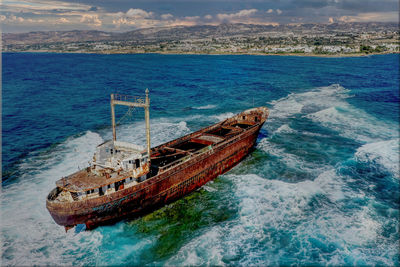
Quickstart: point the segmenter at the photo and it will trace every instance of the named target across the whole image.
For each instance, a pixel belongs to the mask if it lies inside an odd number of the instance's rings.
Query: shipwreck
[[[135,217],[181,198],[229,170],[242,160],[253,148],[262,125],[268,118],[269,112],[266,107],[260,107],[249,109],[215,124],[158,146],[151,148],[150,139],[150,124],[149,115],[150,101],[147,88],[145,97],[134,97],[117,94],[111,94],[111,112],[113,139],[98,145],[90,165],[84,169],[62,178],[56,182],[56,186],[48,195],[46,201],[46,207],[57,224],[64,226],[66,230],[80,224],[85,224],[87,229],[92,229],[100,225],[112,223],[128,217]],[[138,145],[116,140],[115,105],[144,108],[145,113],[147,148]]]

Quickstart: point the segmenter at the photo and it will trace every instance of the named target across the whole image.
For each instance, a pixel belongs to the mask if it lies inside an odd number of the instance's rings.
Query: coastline
[[[69,51],[47,50],[28,50],[24,51],[2,51],[2,53],[44,53],[85,54],[97,54],[101,55],[116,54],[149,54],[172,55],[245,55],[268,56],[287,56],[310,57],[335,58],[354,57],[363,57],[375,55],[400,54],[400,51],[383,52],[379,53],[375,52],[369,53],[349,53],[327,54],[305,53],[271,53],[249,52],[203,52],[163,51],[147,51],[127,50],[129,51],[122,50],[100,51]]]

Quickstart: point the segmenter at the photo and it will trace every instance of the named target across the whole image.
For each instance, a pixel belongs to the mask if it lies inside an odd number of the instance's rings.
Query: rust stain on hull
[[[262,108],[263,115],[255,123],[239,133],[223,140],[214,146],[209,145],[209,149],[198,155],[164,170],[159,167],[160,172],[154,176],[134,186],[122,189],[111,194],[79,201],[63,202],[52,201],[52,195],[58,194],[59,188],[55,188],[49,195],[46,202],[46,206],[56,223],[67,228],[79,224],[86,224],[88,230],[100,225],[111,223],[127,217],[135,217],[174,201],[188,194],[229,170],[241,161],[253,148],[260,129],[268,116],[267,108]],[[182,138],[186,139],[194,137],[200,132],[205,132],[214,129],[210,126],[194,133],[153,148],[154,158],[158,158],[156,152],[165,147],[170,147],[179,143]]]

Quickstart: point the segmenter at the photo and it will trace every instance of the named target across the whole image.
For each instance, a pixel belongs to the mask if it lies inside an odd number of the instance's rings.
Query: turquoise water
[[[1,197],[1,211],[2,265],[293,265],[399,265],[399,84],[399,54],[353,58],[325,58],[276,56],[114,55],[3,53],[2,127],[3,186]],[[156,145],[199,129],[253,106],[269,106],[271,116],[260,132],[255,151],[235,168],[186,197],[137,220],[124,221],[90,231],[71,230],[67,233],[53,221],[45,207],[45,197],[60,177],[87,166],[96,146],[111,137],[109,102],[109,94],[115,92],[133,95],[143,94],[145,88],[150,88],[152,145]],[[143,110],[135,110],[133,117],[123,121],[117,130],[118,139],[145,145]],[[119,108],[116,115],[120,118],[126,110]]]

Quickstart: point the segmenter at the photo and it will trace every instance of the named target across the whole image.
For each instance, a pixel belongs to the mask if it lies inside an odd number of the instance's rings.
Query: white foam
[[[228,113],[224,113],[217,115],[213,115],[209,117],[211,118],[215,121],[217,122],[222,121],[235,115],[231,112],[226,112]]]
[[[296,133],[296,131],[291,128],[290,127],[288,124],[284,124],[278,128],[274,133]]]
[[[367,204],[352,213],[343,213],[339,207],[356,198],[364,199],[364,195],[351,189],[333,169],[323,172],[315,181],[306,181],[292,184],[274,180],[267,180],[254,175],[232,176],[237,185],[235,194],[240,200],[240,222],[231,232],[239,232],[239,236],[233,238],[256,240],[269,240],[269,235],[262,229],[279,229],[289,232],[288,225],[297,225],[295,231],[296,235],[295,239],[300,241],[305,248],[303,253],[310,254],[316,245],[306,243],[310,237],[319,240],[323,243],[333,243],[339,245],[338,250],[332,253],[342,257],[356,254],[360,258],[366,259],[371,256],[370,251],[364,250],[358,255],[351,250],[355,246],[369,246],[370,242],[375,242],[380,236],[381,222],[377,220],[375,211]],[[334,205],[326,206],[317,201],[313,208],[310,212],[310,203],[316,196],[327,196]],[[279,258],[271,261],[264,264],[276,264],[280,262]],[[277,246],[276,242],[267,242],[267,247]],[[255,256],[260,256],[264,252],[258,251]],[[248,259],[248,263],[253,263],[254,259]],[[342,258],[341,264],[345,263]],[[241,240],[242,244],[247,242]],[[303,254],[301,258],[306,259]],[[250,233],[247,229],[252,229]]]
[[[301,93],[292,93],[283,98],[269,102],[272,106],[270,110],[270,123],[266,126],[272,128],[270,132],[278,133],[283,132],[287,133],[287,127],[280,128],[285,124],[287,124],[287,120],[298,114],[330,129],[337,131],[339,135],[365,143],[392,138],[397,135],[397,126],[383,122],[382,120],[378,119],[362,110],[354,107],[345,100],[350,97],[348,90],[339,85],[334,84],[330,86],[317,88]],[[303,134],[311,135],[316,134],[311,132]]]
[[[318,175],[318,177],[313,181],[321,190],[325,196],[329,198],[332,202],[336,202],[356,197],[360,197],[360,198],[364,197],[364,194],[357,192],[352,191],[349,187],[347,187],[345,183],[341,177],[337,175],[335,169],[332,168],[325,171]]]
[[[207,105],[195,107],[193,108],[196,109],[202,110],[207,109],[213,109],[217,107],[216,105],[209,104]]]
[[[302,182],[298,184],[292,184],[279,181],[272,181],[264,179],[256,175],[227,175],[228,178],[235,183],[235,187],[234,196],[229,196],[230,199],[239,199],[239,205],[238,218],[231,221],[225,222],[212,227],[200,236],[195,238],[181,248],[177,255],[167,262],[167,265],[175,264],[180,262],[184,265],[223,265],[222,259],[229,259],[236,258],[241,261],[235,264],[245,265],[249,263],[256,264],[260,259],[260,254],[263,251],[257,251],[257,245],[259,241],[264,241],[268,239],[268,232],[263,229],[267,228],[282,227],[288,219],[300,218],[311,197],[320,192],[319,188],[309,181]],[[262,261],[258,264],[267,265],[275,261],[269,261],[268,257],[261,257]],[[239,253],[246,255],[244,258],[237,257]],[[207,263],[204,259],[210,259]]]
[[[187,125],[186,121],[175,121],[162,118],[160,119],[156,119],[150,120],[150,124],[151,146],[153,147],[180,137],[191,132]],[[117,140],[125,141],[128,142],[143,146],[146,146],[146,141],[145,122],[141,121],[142,122],[136,122],[132,124],[127,124],[119,126],[116,130],[117,134]],[[104,135],[104,139],[111,139],[111,133],[108,128]]]
[[[222,259],[224,252],[221,242],[220,243],[223,233],[221,227],[213,227],[204,233],[199,237],[192,240],[187,244],[182,247],[178,252],[165,263],[166,266],[175,266],[179,265],[184,266],[196,266],[203,265],[212,266],[221,266],[225,265]]]
[[[352,139],[355,139],[361,142],[372,142],[378,140],[383,140],[395,136],[396,132],[394,127],[383,122],[377,119],[363,111],[355,108],[347,104],[343,104],[340,108],[332,107],[310,114],[306,116],[312,120],[338,132],[341,136]]]
[[[399,154],[400,156],[399,145],[400,139],[392,139],[392,140],[369,143],[364,145],[357,149],[355,154],[355,158],[359,161],[373,164],[381,166],[390,172],[396,177],[399,178],[400,174],[399,167]]]
[[[304,136],[321,137],[327,137],[327,135],[325,135],[318,133],[306,131],[297,131],[293,129],[287,124],[283,124],[277,129],[273,132],[273,135],[290,134],[296,134],[297,136],[306,135]]]
[[[280,99],[276,101],[270,101],[273,106],[273,107],[270,111],[269,119],[280,118],[285,118],[290,117],[296,114],[300,113],[303,107],[303,104],[298,103],[295,98],[296,98],[296,94],[290,94],[290,95],[284,98]]]
[[[321,87],[313,89],[309,91],[301,93],[292,93],[285,97],[277,100],[271,101],[272,108],[270,110],[270,119],[279,119],[292,117],[297,114],[307,113],[307,109],[316,109],[320,110],[332,106],[339,105],[344,102],[344,99],[348,97],[348,90],[337,84],[333,84],[333,85],[325,87]]]
[[[270,117],[271,124],[267,127],[272,127],[276,126],[277,130],[272,129],[272,132],[280,133],[282,130],[286,130],[281,123],[287,124],[287,120],[297,115],[300,115],[330,129],[337,131],[339,135],[362,142],[373,142],[377,140],[384,140],[396,136],[398,126],[386,123],[378,119],[362,110],[354,107],[345,100],[350,97],[348,90],[339,85],[335,84],[325,87],[316,88],[306,92],[300,93],[292,93],[285,97],[271,102]],[[303,133],[310,135],[317,133]]]
[[[278,265],[282,263],[282,254],[290,250],[297,251],[291,256],[298,259],[300,264],[311,263],[310,259],[319,247],[318,242],[327,247],[335,245],[331,252],[317,251],[320,257],[318,261],[323,265],[329,264],[344,265],[349,258],[354,258],[354,263],[363,260],[372,259],[376,262],[384,262],[390,265],[396,254],[396,249],[378,248],[371,245],[381,238],[380,234],[382,222],[377,220],[377,215],[368,203],[351,213],[341,211],[343,205],[355,198],[364,199],[363,195],[350,189],[333,168],[321,174],[313,181],[304,181],[297,183],[288,183],[277,180],[269,180],[256,175],[225,175],[225,179],[231,180],[235,185],[231,196],[225,197],[226,205],[230,205],[229,199],[238,200],[238,217],[212,226],[183,246],[176,255],[166,262],[166,265],[182,264],[187,265],[222,265],[227,261],[234,260],[228,265]],[[322,196],[328,197],[329,201],[324,204]],[[289,238],[282,247],[281,239]],[[381,256],[383,252],[389,255]]]
[[[39,168],[33,172],[25,173],[18,182],[10,184],[1,194],[1,205],[2,215],[1,230],[4,242],[3,251],[3,264],[10,265],[36,265],[73,264],[74,260],[80,257],[84,258],[85,253],[90,251],[94,253],[100,244],[102,236],[95,232],[90,233],[84,232],[79,235],[74,235],[71,231],[66,235],[63,228],[55,224],[45,207],[45,200],[48,194],[55,186],[55,181],[66,175],[86,166],[93,155],[96,146],[104,140],[97,134],[89,131],[82,136],[75,138],[70,138],[61,144],[44,159],[40,156],[30,160],[33,164],[47,166],[43,170]],[[29,166],[29,162],[19,166],[23,168]],[[76,251],[76,253],[65,254],[64,251]],[[86,263],[84,259],[80,264]]]
[[[327,166],[320,165],[316,165],[303,159],[303,158],[298,156],[291,153],[286,152],[285,149],[278,145],[271,142],[266,138],[264,138],[257,144],[257,148],[262,150],[275,157],[281,162],[282,162],[288,167],[292,168],[296,170],[301,170],[310,173],[318,174],[325,170]]]

